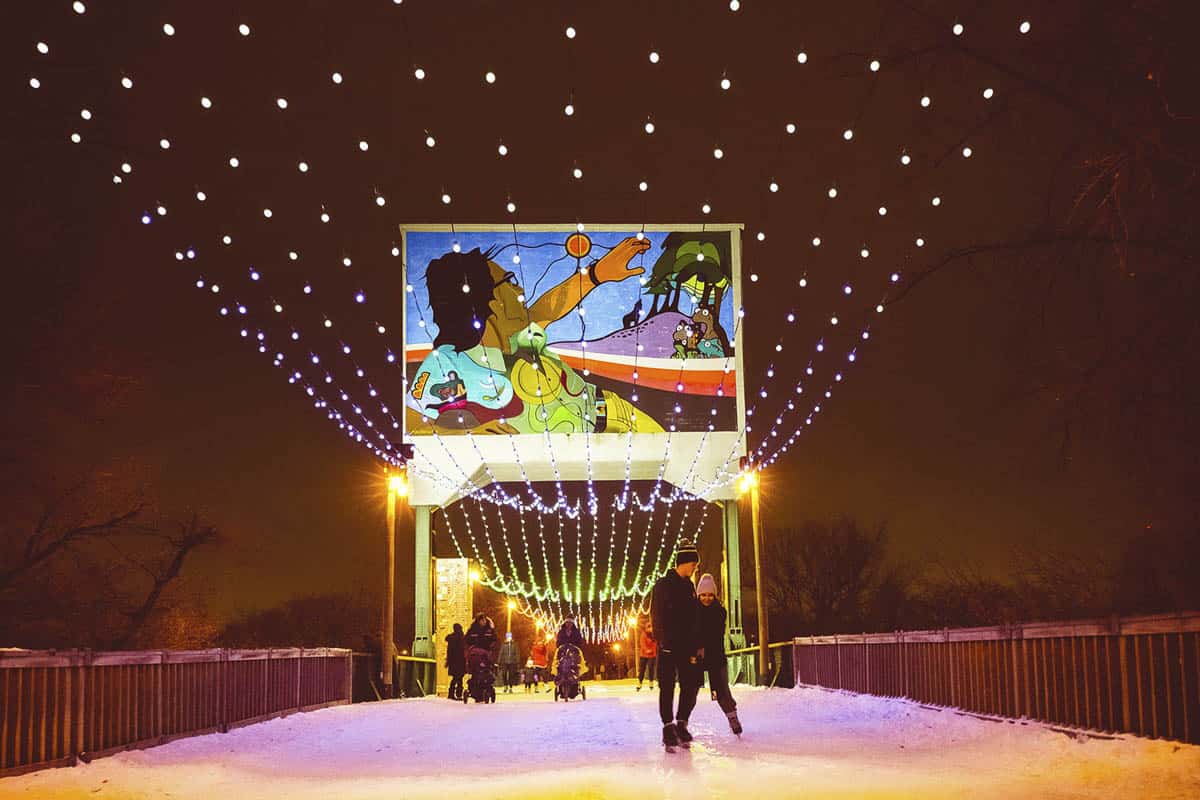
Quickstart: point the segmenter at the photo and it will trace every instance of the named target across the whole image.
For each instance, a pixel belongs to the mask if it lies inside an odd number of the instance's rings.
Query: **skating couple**
[[[688,747],[693,738],[687,726],[706,670],[711,688],[734,733],[740,735],[742,731],[736,712],[736,704],[728,687],[728,670],[724,648],[726,612],[717,598],[715,582],[710,574],[703,574],[695,588],[691,579],[698,566],[698,551],[690,541],[682,540],[676,550],[676,566],[655,583],[651,601],[651,625],[658,644],[659,711],[663,726],[663,744],[670,753],[679,745]],[[679,686],[678,707],[674,706],[676,682]]]

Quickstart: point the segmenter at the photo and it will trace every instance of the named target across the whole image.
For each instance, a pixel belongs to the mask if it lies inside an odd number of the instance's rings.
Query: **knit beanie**
[[[708,593],[716,596],[718,593],[714,578],[710,573],[705,573],[700,578],[697,585],[697,595]]]
[[[680,566],[686,563],[698,562],[698,551],[695,545],[689,539],[681,539],[678,544],[676,550],[676,567]]]

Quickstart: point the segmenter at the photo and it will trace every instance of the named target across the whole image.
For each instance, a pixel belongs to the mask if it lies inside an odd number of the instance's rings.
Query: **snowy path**
[[[502,695],[497,706],[467,706],[442,699],[410,700],[332,708],[101,759],[89,764],[0,780],[0,797],[108,798],[344,798],[348,800],[462,797],[465,789],[478,798],[752,798],[766,800],[789,797],[1053,797],[1200,798],[1200,747],[1128,737],[1111,741],[1070,737],[1038,726],[997,723],[919,707],[906,702],[812,690],[736,690],[747,734],[739,741],[729,734],[723,715],[704,695],[691,723],[697,739],[691,751],[667,755],[661,748],[654,696],[622,685],[592,685],[587,702],[553,703],[549,696]]]

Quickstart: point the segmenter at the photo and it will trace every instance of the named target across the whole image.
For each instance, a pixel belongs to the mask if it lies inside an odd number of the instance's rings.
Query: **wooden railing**
[[[83,651],[0,651],[0,776],[50,766],[62,766],[127,749],[151,746],[186,736],[219,731],[295,712],[351,702],[352,651],[332,648],[295,649],[101,652]]]
[[[793,642],[796,683],[904,698],[990,716],[1032,719],[1052,724],[1111,733],[1121,731],[1200,744],[1200,611],[1175,614],[977,628],[853,635],[798,637]]]

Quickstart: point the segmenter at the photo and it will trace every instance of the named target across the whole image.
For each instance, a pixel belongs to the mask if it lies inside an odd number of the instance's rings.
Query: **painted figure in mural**
[[[431,309],[438,331],[433,350],[422,362],[411,385],[406,410],[407,430],[412,433],[482,433],[661,432],[661,425],[614,392],[597,388],[547,349],[546,327],[575,310],[594,287],[643,275],[644,269],[628,267],[631,259],[649,249],[649,240],[627,237],[581,274],[571,275],[529,304],[515,273],[505,270],[491,259],[492,251],[449,252],[429,263],[425,275]]]
[[[640,320],[643,305],[641,297],[639,296],[631,312],[622,317],[622,325],[625,330],[636,326]]]
[[[692,320],[697,332],[697,340],[695,348],[699,357],[707,358],[724,357],[724,349],[716,332],[715,317],[712,308],[705,306],[700,306],[693,313]]]

